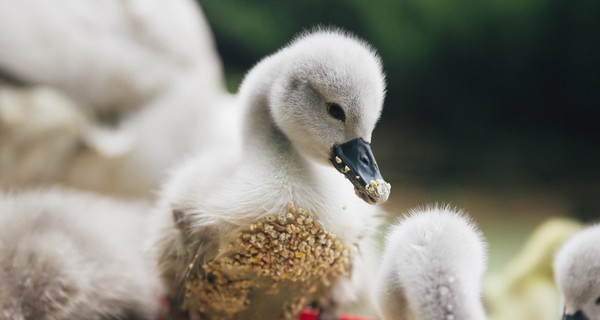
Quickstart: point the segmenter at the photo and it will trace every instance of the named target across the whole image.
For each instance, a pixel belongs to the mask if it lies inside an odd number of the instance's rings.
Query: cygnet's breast
[[[193,262],[189,267],[194,269],[186,283],[185,307],[197,309],[202,313],[213,314],[221,314],[225,319],[244,311],[251,303],[255,307],[254,295],[272,295],[273,299],[262,296],[256,299],[274,301],[286,297],[281,303],[279,318],[290,319],[319,292],[330,285],[330,280],[337,276],[349,275],[351,256],[354,246],[344,244],[339,237],[325,229],[313,214],[290,205],[286,212],[264,217],[248,226],[236,230],[229,241],[224,241],[217,257],[201,265],[195,266]]]

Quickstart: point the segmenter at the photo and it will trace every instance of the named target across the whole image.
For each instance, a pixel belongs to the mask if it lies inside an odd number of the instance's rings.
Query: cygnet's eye
[[[345,122],[346,118],[346,116],[344,110],[337,104],[333,103],[329,103],[327,109],[329,114],[335,119]]]
[[[595,300],[596,305],[600,305],[600,296],[596,299],[596,302]]]

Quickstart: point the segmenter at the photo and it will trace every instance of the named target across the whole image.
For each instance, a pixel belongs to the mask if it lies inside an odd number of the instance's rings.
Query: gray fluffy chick
[[[391,229],[387,237],[386,246],[383,254],[382,267],[376,278],[374,301],[376,301],[381,317],[386,320],[479,320],[486,318],[480,297],[482,276],[485,270],[487,257],[485,243],[481,233],[471,221],[461,212],[456,212],[446,207],[431,207],[413,211]]]
[[[152,319],[158,310],[160,289],[157,276],[154,272],[154,264],[148,253],[146,244],[148,237],[144,228],[147,208],[142,205],[121,202],[90,194],[55,189],[17,194],[0,194],[0,312],[0,320],[51,319]]]
[[[596,320],[600,319],[600,225],[594,225],[579,232],[566,242],[556,254],[554,262],[554,270],[556,282],[563,296],[564,302],[564,312],[563,319],[568,320]]]

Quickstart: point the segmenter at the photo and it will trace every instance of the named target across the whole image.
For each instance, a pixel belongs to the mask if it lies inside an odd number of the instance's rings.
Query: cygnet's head
[[[273,56],[281,62],[268,97],[272,119],[280,130],[285,134],[299,152],[322,163],[332,164],[348,178],[354,185],[358,195],[371,204],[385,202],[389,194],[389,185],[383,180],[370,147],[372,132],[381,113],[385,92],[385,79],[379,57],[369,45],[343,32],[332,30],[322,30],[302,35]]]
[[[554,265],[555,280],[564,298],[564,314],[563,319],[568,320],[600,320],[600,225],[596,225],[587,228],[576,234],[561,247],[555,256]]]
[[[380,273],[376,275],[373,298],[383,320],[412,320],[423,319],[436,320],[461,319],[481,320],[486,318],[480,297],[482,276],[485,270],[487,261],[486,246],[481,233],[473,223],[463,214],[446,207],[431,207],[412,211],[408,216],[392,227],[387,236]]]

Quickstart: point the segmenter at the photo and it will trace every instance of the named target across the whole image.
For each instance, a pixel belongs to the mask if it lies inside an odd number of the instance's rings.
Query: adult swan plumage
[[[291,319],[305,304],[318,303],[323,309],[322,318],[332,317],[338,306],[353,300],[366,272],[365,255],[370,253],[371,236],[377,225],[377,207],[368,205],[386,202],[391,187],[382,178],[370,147],[372,132],[380,115],[384,98],[385,82],[380,60],[369,45],[344,32],[333,30],[318,30],[300,36],[287,46],[258,63],[245,77],[237,100],[244,112],[242,150],[238,152],[205,154],[187,161],[173,175],[162,192],[159,210],[168,225],[159,243],[160,267],[170,299],[174,305],[200,312],[203,319],[225,318],[234,319]]]

